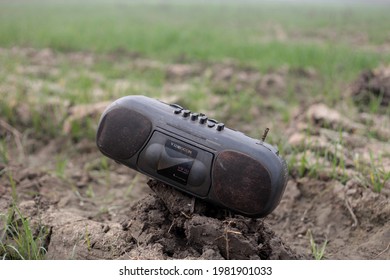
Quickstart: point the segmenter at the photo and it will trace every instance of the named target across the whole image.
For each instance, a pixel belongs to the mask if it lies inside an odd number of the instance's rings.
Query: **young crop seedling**
[[[373,157],[372,153],[370,153],[370,167],[369,174],[370,180],[369,180],[372,186],[374,191],[380,193],[388,180],[390,179],[390,170],[389,172],[385,172],[383,168],[378,166],[378,164],[375,164],[375,161]],[[378,161],[380,165],[381,159],[378,160]]]
[[[45,227],[40,226],[38,234],[34,234],[29,221],[20,211],[16,204],[17,198],[16,189],[16,185],[11,175],[9,176],[11,185],[13,198],[12,205],[8,210],[8,214],[1,214],[0,219],[3,227],[0,231],[0,257],[3,259],[11,259],[34,260],[44,259],[46,252],[46,250],[43,245],[49,233]]]
[[[308,234],[309,236],[311,249],[312,255],[313,256],[315,260],[322,260],[324,256],[325,251],[328,241],[329,240],[325,240],[322,245],[320,245],[316,244],[312,235],[311,230],[308,230]]]

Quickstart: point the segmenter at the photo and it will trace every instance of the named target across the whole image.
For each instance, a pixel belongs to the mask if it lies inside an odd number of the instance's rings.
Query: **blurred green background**
[[[2,1],[0,15],[0,44],[5,47],[16,46],[48,47],[61,51],[86,50],[102,52],[113,51],[120,49],[139,53],[160,59],[171,60],[183,55],[191,59],[216,61],[227,58],[232,58],[242,62],[253,64],[262,69],[288,64],[300,67],[305,66],[313,66],[327,73],[343,66],[348,70],[372,66],[382,59],[389,60],[389,53],[380,54],[370,51],[369,47],[389,43],[390,7],[366,4],[337,4],[295,2],[249,1],[210,1],[210,3],[193,1],[110,1],[106,0],[86,1],[54,1]]]
[[[347,104],[346,114],[353,115],[356,111],[351,100],[345,98],[346,91],[362,71],[390,63],[390,5],[376,1],[197,1],[127,1],[123,0],[67,1],[21,1],[0,1],[0,83],[0,113],[10,124],[23,130],[27,127],[40,137],[50,138],[64,133],[63,127],[69,120],[68,106],[108,101],[129,94],[144,94],[180,103],[194,110],[204,110],[234,127],[256,137],[264,127],[278,127],[269,137],[283,148],[283,128],[291,119],[299,106],[318,100],[335,107],[343,99]],[[83,119],[83,123],[72,121],[70,135],[76,140],[85,137],[93,140],[97,121],[96,119]],[[29,110],[24,124],[20,119],[21,104]],[[376,100],[369,106],[372,114],[380,110]],[[53,105],[53,97],[59,99],[61,105]]]

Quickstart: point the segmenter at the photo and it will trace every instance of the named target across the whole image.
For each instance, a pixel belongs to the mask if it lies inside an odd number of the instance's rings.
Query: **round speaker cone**
[[[217,156],[212,175],[215,194],[222,204],[230,208],[235,209],[250,214],[260,213],[267,202],[269,198],[271,190],[271,182],[269,172],[259,162],[247,155],[239,152],[231,151],[226,151],[221,153]]]
[[[97,135],[97,145],[102,152],[114,159],[119,159],[123,160],[131,158],[134,154],[140,150],[147,139],[152,129],[152,125],[150,121],[142,115],[136,111],[121,107],[112,110],[105,114],[101,121]]]

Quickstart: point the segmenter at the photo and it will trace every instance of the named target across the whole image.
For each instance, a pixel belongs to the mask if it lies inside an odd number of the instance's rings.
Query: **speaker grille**
[[[152,129],[152,124],[148,119],[136,111],[121,107],[119,107],[108,112],[103,118],[98,129],[97,138],[97,145],[102,152],[113,159],[122,159],[122,160],[131,158],[133,155],[139,151],[147,139]]]
[[[250,214],[260,213],[270,197],[271,187],[271,182],[269,173],[258,161],[247,155],[233,151],[226,151],[221,153],[217,156],[213,171],[213,179],[214,193],[221,203],[228,207]]]

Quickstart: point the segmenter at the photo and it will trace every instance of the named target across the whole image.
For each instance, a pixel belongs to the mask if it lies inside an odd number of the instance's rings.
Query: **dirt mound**
[[[375,69],[362,72],[358,79],[355,82],[352,87],[352,95],[356,103],[360,105],[368,104],[372,99],[379,99],[379,104],[384,107],[390,106],[390,67],[380,67]]]
[[[147,247],[157,243],[161,245],[163,257],[184,258],[219,259],[296,259],[300,257],[277,237],[273,231],[259,219],[252,219],[230,214],[226,211],[194,199],[189,196],[177,191],[170,187],[156,181],[150,181],[149,185],[154,191],[156,195],[150,196],[136,205],[130,215],[131,218],[128,223],[128,229],[138,245],[142,247]]]
[[[390,179],[390,145],[388,141],[390,133],[389,116],[360,113],[352,117],[344,115],[340,111],[320,103],[301,108],[287,130],[288,143],[295,152],[287,156],[292,176],[280,205],[266,220],[283,239],[298,252],[307,253],[311,237],[309,231],[315,243],[320,245],[326,243],[326,258],[333,259],[390,259],[390,229]]]
[[[47,174],[32,172],[26,169],[14,179],[18,182],[19,204],[20,211],[31,221],[33,230],[45,229],[46,234],[43,241],[47,259],[294,259],[303,258],[291,249],[260,219],[251,219],[240,216],[233,216],[224,210],[206,204],[156,181],[147,182],[154,192],[144,197],[132,206],[116,215],[97,215],[95,210],[91,212],[91,202],[86,200],[82,203],[78,203],[60,180]],[[5,213],[10,206],[12,199],[9,192],[4,191],[0,203],[1,211]]]

